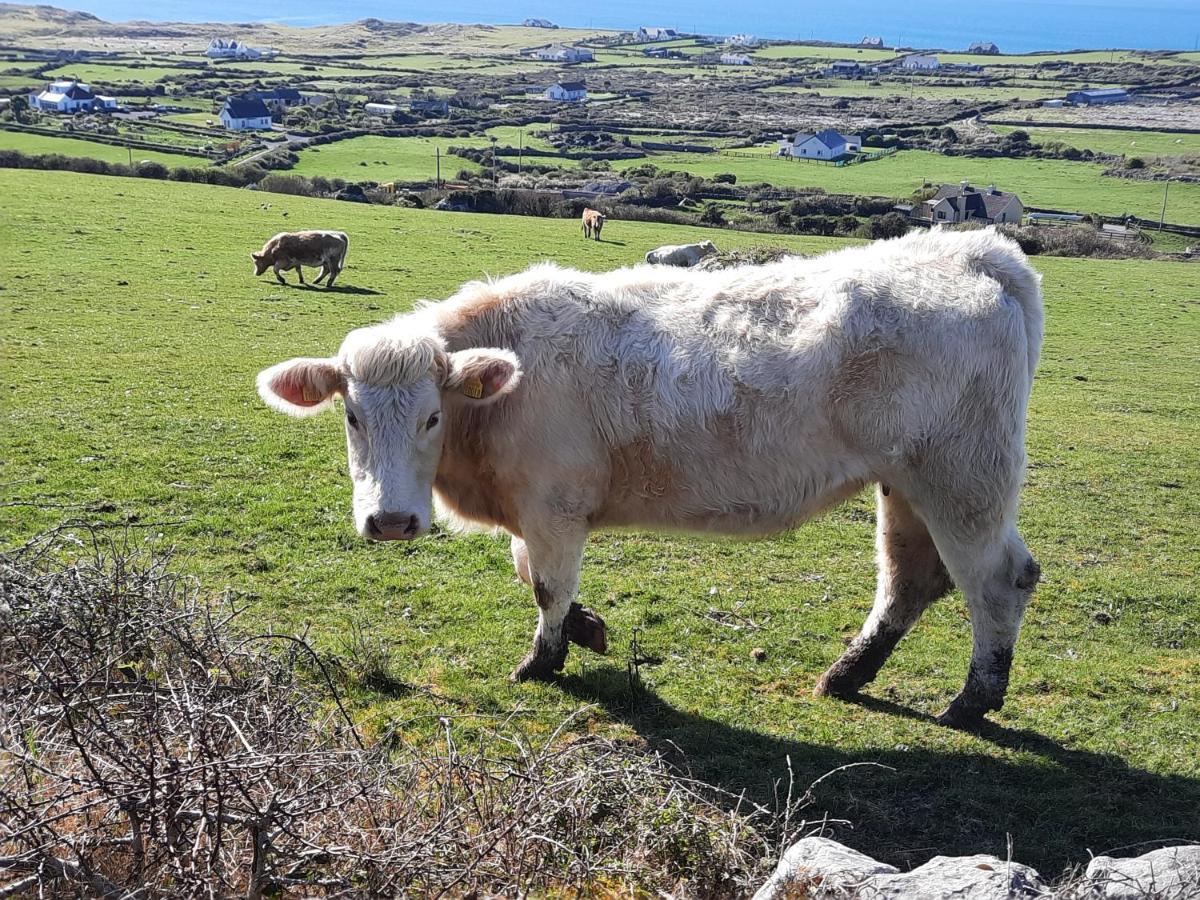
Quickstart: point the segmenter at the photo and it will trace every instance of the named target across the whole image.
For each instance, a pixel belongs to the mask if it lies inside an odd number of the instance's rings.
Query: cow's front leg
[[[299,283],[302,285],[306,285],[303,275],[302,266],[298,265],[295,267],[298,275]]]
[[[540,617],[532,649],[511,675],[513,681],[535,680],[550,681],[565,665],[569,641],[601,653],[607,650],[606,626],[601,618],[575,601],[578,586],[583,547],[586,539],[586,527],[566,528],[557,535],[526,536],[524,545],[525,569],[531,580]],[[519,565],[516,542],[514,538],[514,561]]]
[[[283,267],[280,262],[276,262],[273,267],[275,276],[280,284],[288,284],[282,275]]]

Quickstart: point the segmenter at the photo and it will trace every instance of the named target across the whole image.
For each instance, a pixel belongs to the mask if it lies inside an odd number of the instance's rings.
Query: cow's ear
[[[336,394],[345,392],[345,378],[334,359],[296,358],[271,367],[260,372],[257,379],[258,392],[266,404],[279,411],[292,416],[301,417],[313,415],[327,408]]]
[[[447,358],[448,365],[443,383],[443,391],[463,398],[470,403],[489,403],[502,397],[516,388],[523,376],[517,355],[508,350],[488,348],[474,348],[449,354]]]
[[[263,253],[257,251],[255,252],[251,252],[251,258],[255,261],[259,261],[262,257]]]

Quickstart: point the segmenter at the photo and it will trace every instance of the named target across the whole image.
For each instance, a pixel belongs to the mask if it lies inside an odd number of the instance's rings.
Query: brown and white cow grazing
[[[595,210],[589,209],[584,209],[582,216],[582,232],[585,239],[592,238],[597,241],[600,241],[601,232],[606,221],[606,217],[601,213]]]
[[[344,267],[348,246],[348,237],[344,232],[332,231],[302,231],[277,234],[266,242],[261,251],[251,253],[256,268],[255,275],[260,277],[268,268],[273,268],[277,279],[281,284],[287,284],[280,272],[295,268],[301,284],[305,284],[301,266],[321,267],[314,284],[318,284],[328,275],[327,287],[332,287],[336,278]]]
[[[818,694],[852,695],[872,679],[927,606],[957,585],[966,595],[975,634],[967,685],[942,715],[943,723],[971,727],[1003,702],[1020,621],[1040,571],[1015,528],[1023,472],[1026,409],[1043,330],[1039,280],[1015,243],[992,230],[923,233],[816,257],[710,272],[644,266],[597,275],[542,265],[495,282],[466,284],[453,298],[350,333],[335,357],[295,359],[262,371],[257,384],[265,402],[289,415],[313,415],[343,397],[356,527],[365,538],[416,539],[429,529],[433,496],[456,518],[508,530],[518,575],[531,584],[540,613],[533,648],[513,677],[548,679],[565,663],[568,640],[603,651],[605,623],[576,602],[583,548],[589,530],[616,527],[644,527],[739,535],[778,533],[876,482],[878,577],[875,604],[861,632],[817,684]]]

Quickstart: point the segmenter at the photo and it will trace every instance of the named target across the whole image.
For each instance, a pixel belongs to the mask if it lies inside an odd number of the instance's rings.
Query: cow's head
[[[255,275],[260,276],[272,266],[272,262],[264,252],[252,252],[251,255],[255,265]]]
[[[428,532],[432,514],[432,489],[441,454],[446,415],[457,407],[492,403],[513,390],[522,378],[518,358],[508,350],[475,348],[448,354],[436,335],[405,336],[391,324],[350,332],[336,358],[296,358],[261,371],[256,382],[261,398],[273,408],[296,417],[310,416],[330,407],[336,394],[343,398],[355,525],[361,536],[375,540],[411,540]]]

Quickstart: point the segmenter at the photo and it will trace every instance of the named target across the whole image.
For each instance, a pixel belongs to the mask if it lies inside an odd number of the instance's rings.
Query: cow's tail
[[[1007,296],[1020,307],[1024,319],[1028,359],[1028,371],[1031,381],[1036,369],[1043,339],[1044,319],[1041,277],[1033,268],[1018,244],[995,229],[991,228],[963,234],[973,245],[968,254],[975,269],[999,283]]]
[[[348,252],[349,239],[347,233],[341,233],[343,240],[343,245],[339,260],[338,261],[338,266],[339,270],[344,268],[346,257]]]

